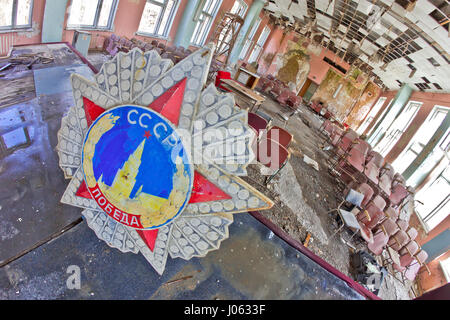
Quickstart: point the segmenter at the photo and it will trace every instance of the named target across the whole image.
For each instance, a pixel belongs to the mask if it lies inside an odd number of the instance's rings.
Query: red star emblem
[[[177,126],[179,121],[180,113],[186,85],[186,78],[184,78],[152,102],[148,107],[159,113]],[[193,187],[189,203],[195,203],[204,202],[227,199],[231,199],[231,197],[195,170],[194,175]],[[87,98],[83,97],[86,118],[88,122],[88,126],[106,110],[99,106]],[[153,251],[158,232],[158,228],[154,230],[136,230],[147,245]],[[77,196],[91,198],[91,196],[86,190],[87,189],[84,181],[77,191]],[[151,136],[150,131],[145,131],[144,137],[148,139]]]
[[[145,131],[144,137],[147,139],[149,139],[152,135],[151,136],[150,131]]]

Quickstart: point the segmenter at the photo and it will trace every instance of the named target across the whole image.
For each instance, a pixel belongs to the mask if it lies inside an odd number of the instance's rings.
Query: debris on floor
[[[306,163],[311,166],[318,171],[319,171],[319,166],[317,162],[306,155],[304,155],[303,160]]]

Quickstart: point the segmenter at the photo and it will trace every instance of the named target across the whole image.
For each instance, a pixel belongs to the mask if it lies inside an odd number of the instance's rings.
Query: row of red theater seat
[[[313,101],[309,103],[308,106],[313,112],[323,117],[328,120],[330,119],[334,119],[335,117],[333,113],[325,106],[319,101]]]
[[[185,49],[182,47],[171,46],[167,46],[163,43],[156,40],[152,40],[151,42],[148,42],[134,38],[130,40],[125,37],[121,37],[114,34],[110,35],[112,36],[106,38],[103,45],[104,50],[110,54],[111,56],[115,56],[118,52],[127,52],[132,49],[136,47],[140,48],[144,52],[152,50],[156,51],[164,58],[172,60],[175,65],[177,63],[193,52],[189,49]]]
[[[283,106],[291,108],[295,110],[301,105],[302,101],[302,97],[292,92],[286,84],[270,75],[266,77],[262,76],[259,80],[255,88],[257,90],[272,97],[274,99],[278,101]]]
[[[386,161],[382,155],[371,149],[370,145],[351,129],[344,130],[330,121],[326,119],[321,126],[320,131],[332,146],[333,163],[331,167],[333,171],[338,173],[341,180],[347,187],[343,193],[347,194],[352,189],[364,195],[356,213],[356,217],[361,228],[361,237],[367,242],[369,251],[378,256],[388,247],[397,252],[400,257],[399,263],[392,263],[394,269],[402,274],[402,278],[413,280],[422,264],[426,266],[425,261],[428,256],[415,240],[417,236],[417,229],[409,227],[409,222],[399,218],[402,207],[409,201],[413,200],[415,191],[412,187],[408,187],[402,175],[394,172],[394,168]]]

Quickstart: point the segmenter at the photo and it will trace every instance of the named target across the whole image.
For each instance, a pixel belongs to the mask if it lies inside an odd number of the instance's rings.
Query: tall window
[[[33,7],[33,0],[0,0],[0,30],[6,29],[10,29],[27,28],[31,27],[31,19]]]
[[[253,49],[248,61],[250,63],[257,61],[257,60],[270,33],[270,29],[267,25],[263,30],[261,34],[258,39],[258,40]]]
[[[408,104],[391,124],[385,132],[384,136],[378,142],[373,149],[381,154],[381,155],[386,156],[392,148],[399,140],[400,138],[409,126],[423,103],[411,101]]]
[[[68,22],[69,27],[96,29],[111,29],[118,1],[119,0],[72,0]]]
[[[210,30],[213,21],[216,15],[222,1],[220,0],[205,0],[203,7],[199,13],[198,16],[193,19],[197,21],[194,31],[193,35],[190,42],[194,45],[200,46],[204,45],[207,36]]]
[[[432,111],[427,118],[414,135],[406,147],[395,160],[392,165],[397,172],[403,173],[417,157],[422,151],[430,141],[433,136],[446,118],[447,114],[450,110],[449,107],[435,106]]]
[[[421,189],[416,195],[416,199],[422,202],[424,205],[417,205],[416,210],[425,224],[427,225],[428,231],[433,229],[449,215],[450,211],[450,168],[447,160],[447,167],[433,180]]]
[[[248,7],[246,3],[242,0],[236,0],[231,10],[229,11],[233,14],[238,14],[240,17],[244,18],[246,12]]]
[[[242,50],[240,54],[239,59],[244,59],[253,41],[253,39],[261,21],[261,18],[258,18],[251,30],[247,39],[246,40]]]
[[[363,123],[360,126],[356,132],[361,135],[366,129],[370,124],[372,122],[376,115],[379,111],[384,103],[387,99],[387,97],[380,97],[376,104],[375,104],[370,112],[367,116]]]
[[[147,0],[141,19],[138,31],[142,33],[157,36],[163,37],[167,37],[169,33],[172,22],[175,15],[176,10],[180,0]]]

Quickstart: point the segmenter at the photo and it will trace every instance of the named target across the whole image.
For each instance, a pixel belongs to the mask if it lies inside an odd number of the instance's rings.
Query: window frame
[[[12,15],[11,25],[7,26],[0,26],[0,33],[5,31],[7,32],[14,31],[16,30],[21,31],[32,28],[32,20],[34,4],[34,0],[31,0],[31,2],[29,14],[29,24],[25,25],[17,25],[17,10],[18,0],[13,0]]]
[[[244,60],[248,55],[250,51],[255,43],[254,39],[257,31],[261,23],[262,20],[259,16],[255,22],[255,24],[250,31],[250,32],[249,36],[245,39],[239,58],[240,60]]]
[[[93,30],[110,31],[113,29],[113,25],[118,6],[119,0],[114,0],[109,13],[108,22],[106,26],[98,26],[98,21],[100,17],[102,5],[104,0],[98,0],[94,21],[92,25],[69,25],[69,23],[71,12],[69,12],[66,29],[69,30]],[[74,0],[71,0],[71,6],[72,4]]]
[[[180,4],[182,0],[174,0],[175,2],[173,9],[168,18],[167,23],[163,31],[162,35],[155,33],[151,33],[139,30],[139,26],[135,34],[148,37],[164,39],[168,39],[169,35],[172,25]],[[163,10],[160,12],[163,13],[159,15],[155,26],[155,30],[159,30],[161,21],[164,15],[165,10],[167,6],[167,0],[162,0],[165,2],[162,6]],[[153,0],[146,0],[146,4],[150,2],[151,3],[158,6],[161,6],[161,3]],[[143,12],[141,16],[140,24],[142,20]],[[144,8],[145,11],[145,5]]]
[[[439,223],[446,219],[448,214],[444,216],[437,224],[433,225],[429,225],[429,221],[437,215],[441,214],[442,215],[446,212],[441,210],[447,205],[450,200],[450,195],[447,195],[438,203],[432,208],[426,212],[419,212],[421,211],[416,209],[417,213],[424,225],[427,233],[434,229]],[[445,175],[447,168],[443,168],[443,170],[430,182],[428,186],[424,186],[424,190],[431,188],[431,187],[441,179],[446,182],[450,186],[450,180]]]
[[[238,15],[242,18],[244,18],[247,12],[248,8],[248,7],[247,3],[243,0],[235,0],[235,2],[233,5],[234,8],[235,3],[239,3],[238,4],[238,9],[236,13]],[[245,8],[241,16],[239,13],[239,9],[242,9],[240,8]]]
[[[222,4],[223,0],[211,0],[210,4],[207,9],[205,7],[209,0],[206,0],[201,9],[199,7],[195,17],[197,17],[196,21],[196,25],[194,29],[194,32],[191,37],[190,41],[190,45],[197,47],[200,47],[204,45],[207,37],[211,30],[212,25],[215,19]],[[200,27],[197,31],[197,25],[200,21],[200,15],[208,16],[210,19],[206,28],[207,31],[202,35],[198,34],[198,30],[202,29]],[[214,1],[217,1],[213,10],[211,14],[207,12],[212,6]],[[196,42],[192,41],[193,39],[200,40]]]
[[[251,64],[251,63],[255,62],[257,63],[260,57],[263,52],[264,46],[266,43],[272,31],[268,24],[267,26],[266,24],[263,29],[256,42],[251,52],[247,61]],[[253,55],[257,47],[261,48],[260,49],[257,56],[256,56],[254,61],[250,61],[250,59]],[[261,41],[263,36],[266,31],[267,29],[267,34],[265,37],[264,41]]]

